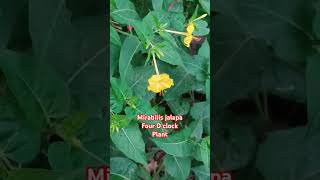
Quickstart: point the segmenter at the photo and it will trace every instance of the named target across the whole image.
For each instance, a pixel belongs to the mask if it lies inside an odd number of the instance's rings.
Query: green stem
[[[157,63],[155,58],[155,54],[153,53],[152,53],[154,65],[155,67],[156,74],[159,76],[159,71],[157,65]]]

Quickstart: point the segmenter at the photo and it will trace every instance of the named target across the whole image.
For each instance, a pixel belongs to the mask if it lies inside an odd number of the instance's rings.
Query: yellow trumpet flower
[[[174,85],[173,81],[168,74],[164,73],[163,74],[157,75],[153,75],[151,76],[153,77],[149,78],[148,83],[149,83],[148,90],[153,92],[155,93],[159,93],[166,89],[167,89]]]

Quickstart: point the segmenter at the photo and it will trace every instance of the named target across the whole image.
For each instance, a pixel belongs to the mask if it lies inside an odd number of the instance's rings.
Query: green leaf
[[[65,80],[70,77],[77,67],[81,58],[80,53],[80,48],[82,39],[79,34],[76,30],[71,23],[71,14],[66,7],[65,0],[59,0],[55,1],[47,0],[30,0],[29,3],[29,31],[31,36],[32,44],[33,49],[36,57],[39,61],[44,61],[48,62],[55,67],[55,68]]]
[[[241,28],[245,30],[247,34],[251,34],[255,37],[264,39],[268,44],[272,46],[277,56],[291,63],[301,62],[305,61],[305,59],[312,51],[311,42],[314,38],[312,34],[312,27],[313,9],[311,1],[306,2],[305,0],[287,0],[279,2],[278,0],[271,0],[267,2],[246,0],[242,1],[230,0],[225,1],[216,1],[215,6],[216,10],[223,14],[233,18],[237,24],[241,25]],[[287,8],[288,3],[290,3],[290,8]]]
[[[142,135],[139,128],[138,128],[137,124],[133,123],[126,127],[127,128],[123,128],[118,132],[114,133],[110,136],[113,142],[120,151],[124,153],[127,157],[133,160],[138,163],[140,163],[144,165],[147,165],[147,161],[145,151],[145,144],[142,138]]]
[[[137,34],[140,40],[146,44],[148,42],[152,41],[153,37],[154,37],[154,33],[151,26],[148,24],[147,24],[143,21],[137,20],[135,20],[131,22],[131,24],[134,28],[134,30]]]
[[[195,159],[199,160],[197,161],[202,161],[204,164],[206,169],[209,170],[210,168],[210,146],[208,142],[208,138],[211,138],[208,136],[207,138],[203,138],[200,143],[197,144],[197,147],[195,153]]]
[[[7,0],[2,0],[0,3],[0,48],[5,48],[11,36],[11,33],[15,24],[17,17],[21,11],[21,10],[27,3],[27,1],[25,0],[21,1]]]
[[[199,2],[203,9],[210,15],[210,1],[208,0],[199,0]]]
[[[136,36],[130,36],[126,38],[122,46],[120,53],[119,64],[119,68],[120,76],[122,81],[129,81],[130,77],[133,73],[133,71],[131,63],[133,57],[138,51],[142,44]]]
[[[19,180],[24,179],[41,180],[45,179],[48,180],[56,180],[61,177],[61,172],[57,171],[53,171],[44,169],[31,169],[25,168],[23,169],[19,169],[10,171],[9,173],[8,180]]]
[[[13,97],[4,97],[0,96],[0,112],[2,112],[0,115],[0,151],[7,155],[7,157],[15,161],[20,163],[24,163],[31,162],[36,156],[40,150],[40,133],[34,132],[27,128],[23,122],[23,118],[22,114],[14,100]]]
[[[198,81],[204,81],[209,78],[208,77],[210,72],[209,71],[209,66],[210,60],[209,58],[205,58],[201,56],[197,55],[196,55],[191,59],[186,59],[184,60],[184,64],[190,73],[195,76]]]
[[[110,178],[114,180],[120,179],[118,180],[124,180],[122,179],[128,180],[137,178],[137,175],[138,167],[135,163],[130,160],[126,158],[118,157],[111,157],[110,163]]]
[[[204,129],[206,133],[209,133],[210,131],[210,105],[207,101],[205,102],[199,102],[194,104],[191,108],[190,113],[191,117],[197,121],[201,121],[203,124],[205,128]]]
[[[15,96],[19,104],[25,115],[28,122],[28,125],[38,132],[43,126],[44,120],[49,121],[50,118],[58,118],[63,117],[68,113],[70,102],[69,92],[64,81],[43,62],[38,61],[27,55],[23,55],[10,51],[0,51],[0,67],[4,73],[9,87]]]
[[[268,138],[264,143],[260,145],[256,161],[256,166],[258,169],[267,180],[271,180],[290,179],[294,177],[298,179],[304,179],[298,177],[296,172],[297,166],[297,159],[302,158],[300,154],[301,150],[299,150],[300,146],[303,145],[304,137],[306,128],[293,128],[295,129],[284,130],[278,131],[268,134]],[[300,168],[298,173],[302,173]]]
[[[152,5],[154,10],[161,10],[162,9],[163,1],[164,0],[152,0]]]
[[[247,97],[249,93],[255,92],[256,90],[260,88],[263,71],[266,67],[268,63],[272,58],[272,53],[267,47],[265,43],[258,40],[255,40],[242,32],[239,26],[230,18],[223,16],[216,17],[216,26],[226,26],[228,31],[223,30],[218,28],[216,32],[216,38],[213,38],[217,44],[215,47],[216,51],[212,56],[217,61],[213,61],[213,84],[219,84],[215,89],[215,93],[211,94],[215,100],[213,103],[214,107],[214,111],[219,111],[224,107],[233,102],[239,99]]]
[[[71,154],[71,146],[68,144],[64,142],[55,142],[51,144],[50,145],[48,149],[48,160],[50,164],[51,167],[55,170],[71,170],[72,166],[72,161],[70,156]]]
[[[193,35],[198,36],[203,36],[208,35],[210,31],[208,27],[207,29],[208,23],[206,21],[202,20],[199,20],[195,21],[195,29],[193,33]]]
[[[110,47],[110,64],[109,62],[110,68],[110,77],[114,77],[112,76],[116,73],[114,72],[119,69],[119,61],[120,51],[121,47],[113,44],[111,42]]]
[[[126,83],[126,82],[120,80],[120,79],[113,78],[112,77],[110,81],[112,90],[111,91],[112,99],[110,100],[115,100],[111,102],[111,107],[116,108],[114,112],[115,113],[120,113],[123,107],[126,103],[126,100],[130,98],[132,95],[132,90]]]
[[[160,59],[161,60],[168,63],[172,65],[180,65],[182,64],[182,60],[180,56],[177,52],[174,47],[171,46],[171,44],[165,41],[164,41],[156,45],[159,46],[160,46],[159,50],[165,55],[163,56],[161,56]]]
[[[185,115],[189,112],[190,108],[190,106],[189,102],[185,99],[178,99],[171,101],[167,101],[167,103],[171,110],[175,115]]]
[[[73,59],[73,64],[74,62],[76,68],[68,68],[71,72],[67,82],[72,91],[74,98],[77,103],[74,105],[82,110],[87,112],[93,116],[100,116],[101,110],[105,108],[105,100],[108,96],[105,91],[105,85],[108,80],[106,75],[107,71],[106,61],[107,57],[107,46],[105,42],[105,39],[107,35],[106,28],[104,24],[105,21],[104,16],[83,16],[72,21],[74,25],[80,33],[82,38],[81,47],[81,53],[77,52],[82,56],[78,59]]]
[[[145,65],[147,66],[143,66],[135,67],[133,69],[133,73],[129,76],[128,83],[129,87],[133,90],[133,94],[139,98],[145,98],[148,96],[150,96],[150,98],[154,97],[154,94],[147,90],[148,83],[148,79],[155,73],[154,71],[154,67],[153,67],[150,65]]]
[[[151,140],[160,148],[168,154],[178,157],[187,157],[193,154],[194,146],[192,142],[189,138],[191,131],[190,129],[184,129],[179,132],[175,134],[170,134],[168,138],[159,138],[157,139],[155,138]]]
[[[115,28],[110,25],[110,37],[111,41],[110,42],[115,44],[116,45],[122,46],[121,45],[121,43],[119,35],[115,29]]]
[[[208,42],[208,40],[207,38],[201,46],[199,50],[198,51],[198,55],[207,59],[210,59],[210,46]]]
[[[179,13],[183,13],[183,1],[167,0],[165,0],[163,5],[164,9],[165,9],[170,12]]]
[[[192,170],[195,174],[197,178],[197,179],[202,180],[209,180],[210,178],[210,173],[209,169],[202,165],[203,166],[200,166],[192,167]]]
[[[251,127],[245,124],[239,123],[240,119],[236,119],[236,116],[231,114],[225,114],[221,117],[217,117],[216,122],[215,129],[216,133],[215,152],[211,156],[215,156],[215,163],[220,165],[214,170],[223,169],[229,171],[242,168],[247,166],[253,158],[256,147],[256,138],[253,132]]]
[[[166,155],[164,159],[164,163],[166,168],[166,172],[176,179],[177,180],[184,180],[188,178],[190,172],[191,166],[191,159],[189,158],[182,158],[169,155]]]
[[[319,72],[320,64],[320,55],[316,55],[308,59],[307,63],[306,72],[306,80],[307,98],[308,118],[308,123],[309,131],[308,133],[312,134],[317,133],[320,127],[320,112],[319,108],[320,104],[320,93],[319,95],[320,89],[320,83],[319,85],[320,77],[320,70]]]
[[[134,4],[129,0],[116,0],[115,3],[116,3],[116,7],[115,9],[111,9],[111,13],[110,14],[112,18],[116,21],[121,24],[127,24],[131,25],[134,20],[139,20],[140,18],[138,14],[135,9]]]
[[[167,90],[164,96],[164,98],[166,101],[170,101],[178,99],[182,94],[187,92],[193,90],[193,89],[195,85],[195,79],[188,71],[187,73],[185,67],[181,66],[179,66],[175,68],[171,67],[170,69],[159,67],[160,71],[164,71],[164,72],[168,73],[173,80],[174,84],[171,88]]]

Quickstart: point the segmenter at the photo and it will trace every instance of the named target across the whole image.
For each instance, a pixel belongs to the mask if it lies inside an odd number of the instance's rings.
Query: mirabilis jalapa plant
[[[157,179],[161,178],[174,179],[185,179],[196,174],[197,179],[206,172],[209,176],[210,136],[209,122],[210,62],[210,49],[208,36],[209,30],[206,16],[210,14],[209,7],[203,8],[203,4],[197,1],[166,0],[162,1],[146,1],[112,0],[110,6],[111,21],[110,68],[111,83],[110,96],[110,132],[111,142],[110,169],[115,179],[124,176],[130,179]],[[164,128],[166,124],[170,125],[174,122],[156,121],[138,121],[138,115],[149,116],[153,115],[182,117],[183,121],[175,122],[180,127],[176,129]],[[158,123],[162,124],[160,128],[142,130],[142,122],[151,127]],[[139,8],[143,2],[153,6],[148,9]],[[160,134],[166,134],[166,137],[153,136],[155,131]]]

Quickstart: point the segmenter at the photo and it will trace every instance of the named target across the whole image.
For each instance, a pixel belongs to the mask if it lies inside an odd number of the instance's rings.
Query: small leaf
[[[169,155],[166,155],[164,160],[165,168],[166,166],[166,171],[176,180],[186,180],[188,177],[190,173],[191,165],[191,159],[189,158],[182,158]]]

